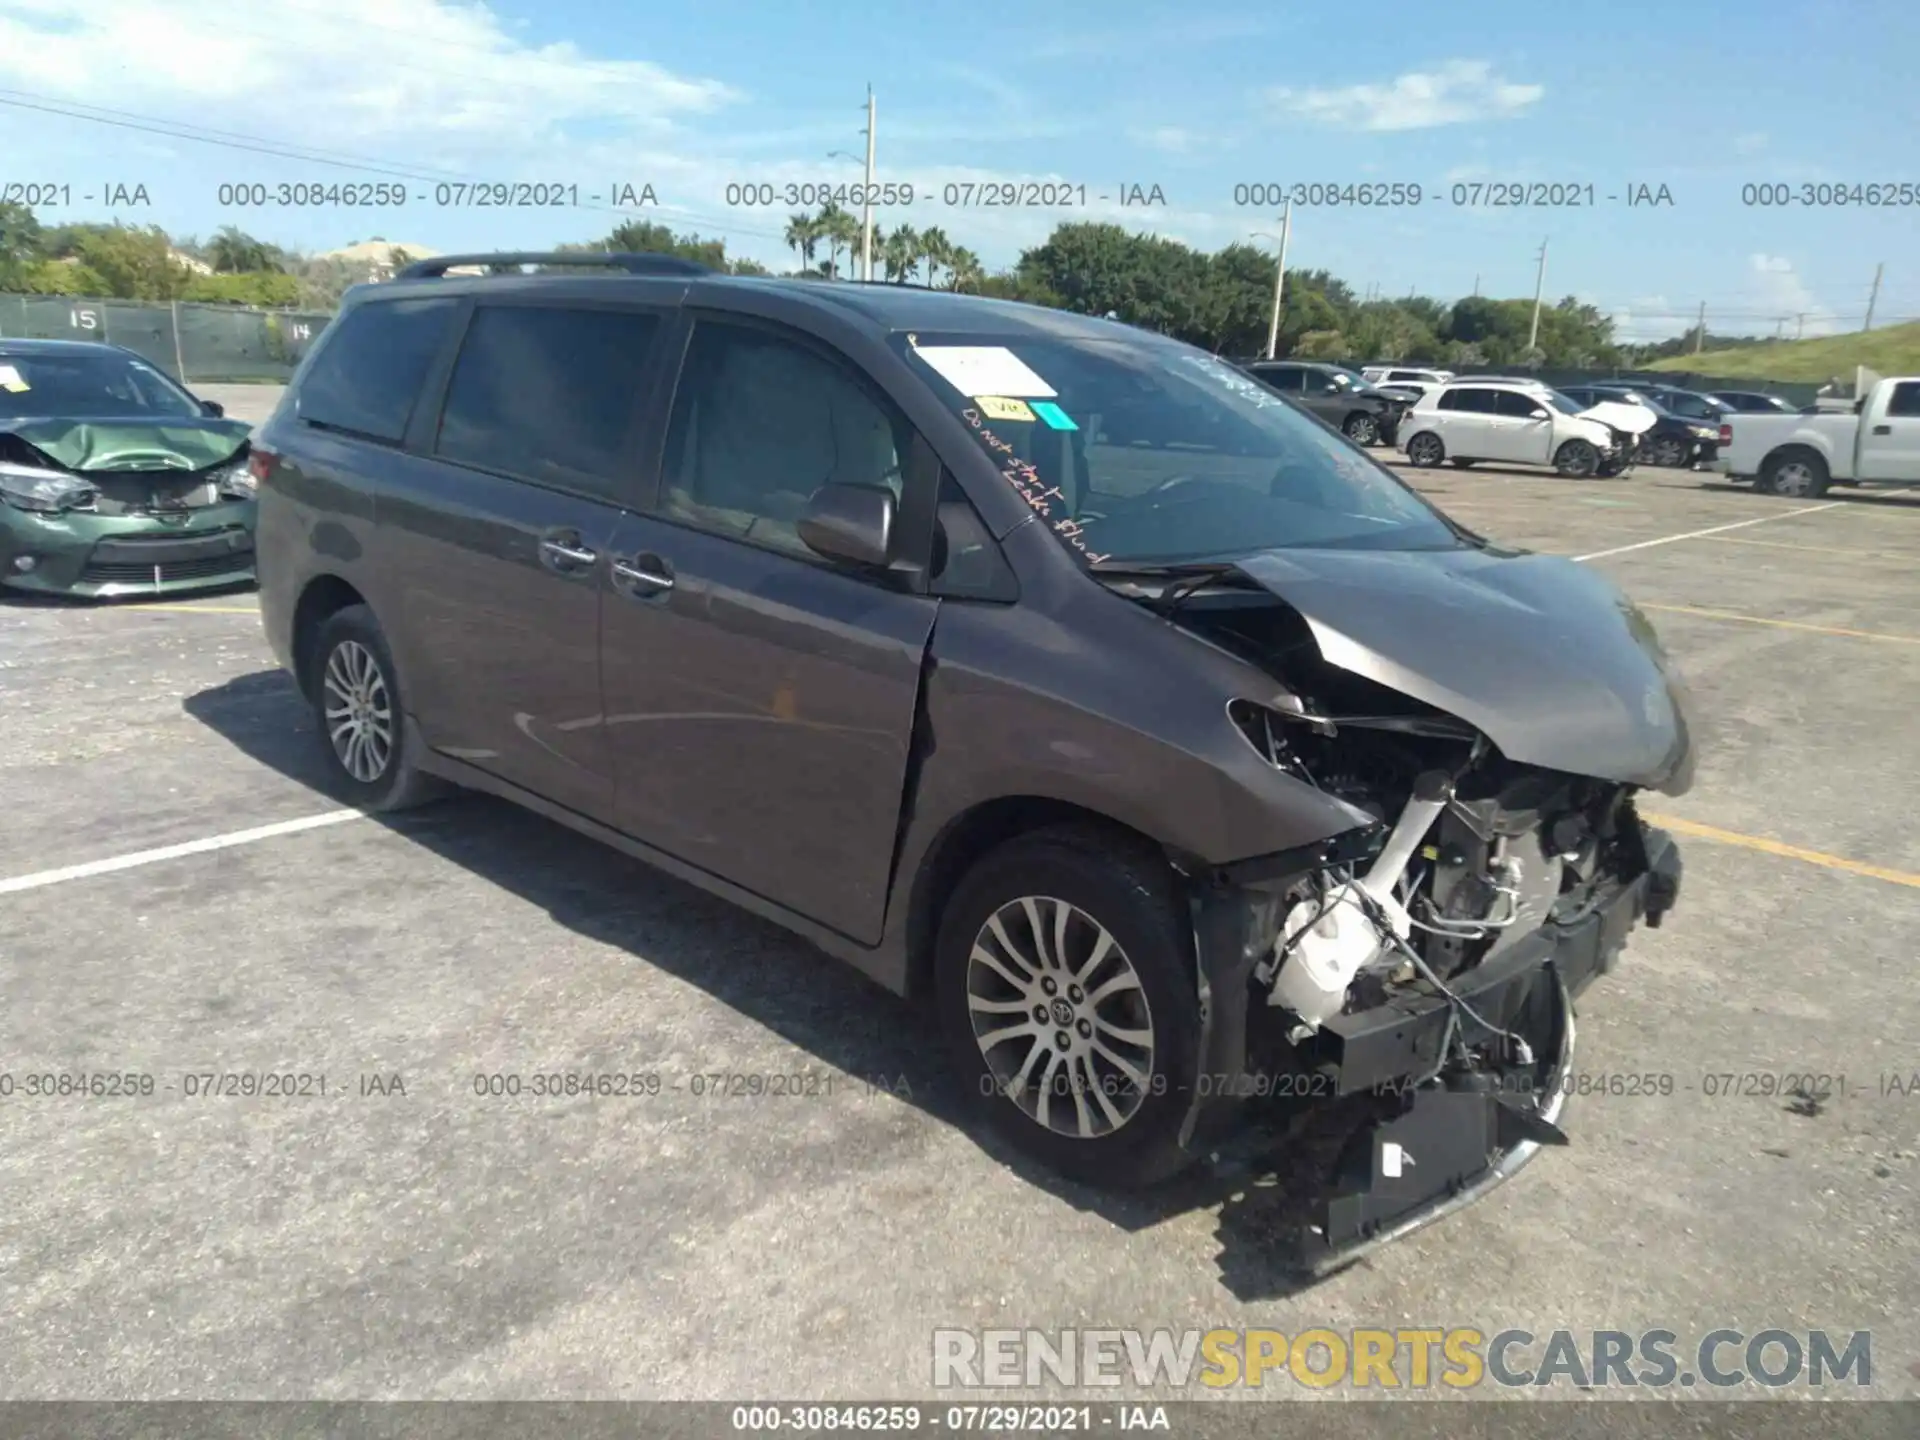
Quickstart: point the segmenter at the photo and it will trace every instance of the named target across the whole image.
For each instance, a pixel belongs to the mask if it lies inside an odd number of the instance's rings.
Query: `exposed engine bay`
[[[1625,771],[1657,764],[1673,789],[1691,782],[1680,709],[1669,712],[1682,741],[1662,758],[1633,716],[1631,745],[1591,747],[1595,765],[1616,772],[1608,779],[1511,759],[1486,731],[1432,703],[1327,659],[1328,652],[1413,679],[1408,687],[1436,692],[1466,668],[1475,639],[1451,634],[1418,674],[1420,623],[1377,612],[1340,616],[1344,631],[1317,624],[1261,577],[1235,569],[1149,599],[1173,623],[1247,662],[1284,687],[1262,700],[1235,699],[1227,713],[1259,756],[1281,773],[1352,808],[1354,830],[1267,877],[1235,942],[1246,964],[1214,963],[1212,981],[1232,985],[1246,1005],[1237,1046],[1215,1047],[1210,1058],[1258,1077],[1248,1095],[1289,1095],[1297,1112],[1352,1101],[1365,1112],[1342,1166],[1348,1188],[1312,1229],[1327,1255],[1369,1247],[1517,1168],[1537,1145],[1567,1143],[1555,1125],[1572,1038],[1571,996],[1609,966],[1637,920],[1656,926],[1678,892],[1678,857],[1664,836],[1642,825]],[[1497,721],[1523,713],[1528,723],[1505,731],[1539,755],[1574,754],[1541,701],[1528,711],[1481,709]],[[1582,663],[1632,676],[1627,660],[1598,646],[1560,672],[1575,678]],[[1569,731],[1582,724],[1577,691],[1566,696]]]

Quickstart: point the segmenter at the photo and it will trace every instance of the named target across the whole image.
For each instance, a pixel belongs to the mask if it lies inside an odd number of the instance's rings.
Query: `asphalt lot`
[[[1920,1396],[1920,1094],[1883,1093],[1883,1077],[1920,1073],[1914,935],[1920,924],[1920,783],[1912,761],[1920,662],[1920,495],[1773,501],[1675,471],[1580,483],[1481,469],[1414,477],[1468,525],[1527,546],[1591,558],[1644,602],[1695,689],[1706,723],[1697,788],[1649,807],[1682,822],[1688,874],[1679,909],[1582,1002],[1580,1071],[1674,1076],[1673,1096],[1575,1098],[1565,1121],[1574,1138],[1483,1201],[1311,1290],[1290,1290],[1273,1265],[1263,1193],[1199,1181],[1170,1196],[1114,1202],[1015,1170],[959,1128],[932,1034],[894,1001],[772,927],[507,805],[471,797],[391,822],[357,818],[6,892],[6,881],[337,811],[317,786],[317,737],[263,643],[250,592],[162,605],[0,604],[0,1073],[128,1071],[158,1077],[151,1098],[0,1100],[0,1398],[565,1398],[926,1397],[935,1327],[1446,1327],[1872,1330],[1877,1396]],[[557,1069],[688,1076],[717,1071],[816,1075],[833,1093],[754,1098],[510,1099],[476,1095],[475,1075]],[[188,1074],[271,1070],[327,1077],[325,1098],[188,1098]],[[1823,1104],[1703,1094],[1707,1075],[1844,1075],[1849,1094]]]

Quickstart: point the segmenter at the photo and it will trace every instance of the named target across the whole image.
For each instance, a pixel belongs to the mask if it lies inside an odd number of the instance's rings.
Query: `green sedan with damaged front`
[[[198,400],[136,355],[109,345],[84,342],[0,341],[0,587],[77,596],[153,595],[242,584],[253,580],[254,478],[249,470],[249,424],[223,417],[218,406]]]

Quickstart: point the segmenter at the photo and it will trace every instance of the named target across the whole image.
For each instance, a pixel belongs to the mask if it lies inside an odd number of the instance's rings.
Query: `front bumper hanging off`
[[[1264,902],[1201,904],[1197,929],[1204,1007],[1203,1086],[1197,1087],[1183,1140],[1196,1153],[1229,1153],[1248,1139],[1247,1098],[1285,1094],[1293,1112],[1346,1110],[1351,1124],[1295,1240],[1296,1264],[1310,1275],[1324,1274],[1470,1203],[1518,1171],[1547,1143],[1565,1143],[1556,1126],[1569,1088],[1575,1034],[1574,999],[1614,963],[1638,921],[1656,928],[1677,899],[1682,871],[1679,851],[1665,832],[1643,826],[1647,869],[1573,924],[1550,924],[1491,961],[1449,982],[1449,988],[1491,1024],[1524,1036],[1536,1060],[1525,1074],[1493,1077],[1474,1089],[1422,1081],[1442,1065],[1451,1020],[1468,1043],[1489,1038],[1475,1023],[1458,1018],[1445,996],[1407,993],[1373,1009],[1336,1016],[1292,1056],[1298,1072],[1275,1081],[1250,1043],[1249,981],[1273,933]],[[1284,1167],[1304,1152],[1284,1139],[1277,1159]]]

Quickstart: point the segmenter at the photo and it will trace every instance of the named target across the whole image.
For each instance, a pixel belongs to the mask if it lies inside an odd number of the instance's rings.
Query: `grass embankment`
[[[1920,321],[1863,332],[1670,357],[1646,367],[1655,371],[1685,371],[1721,377],[1820,384],[1837,375],[1850,383],[1856,366],[1864,365],[1886,376],[1920,374]]]

